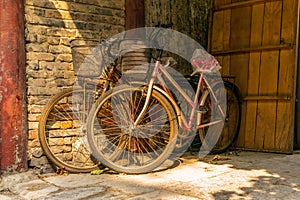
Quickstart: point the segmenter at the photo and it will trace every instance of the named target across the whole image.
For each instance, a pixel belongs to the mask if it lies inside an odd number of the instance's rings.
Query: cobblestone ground
[[[292,155],[250,152],[239,152],[238,154],[211,156],[200,160],[192,156],[185,157],[166,170],[161,170],[156,172],[140,175],[133,175],[119,174],[108,171],[101,175],[81,174],[66,174],[62,175],[52,174],[40,174],[36,171],[32,170],[22,173],[2,176],[0,188],[0,199],[27,199],[31,200],[38,199],[126,199],[134,200],[159,199],[300,199],[300,171],[298,170],[300,166],[300,154],[296,153]]]

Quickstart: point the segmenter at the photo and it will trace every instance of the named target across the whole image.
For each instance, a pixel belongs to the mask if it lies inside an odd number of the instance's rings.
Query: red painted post
[[[125,26],[126,30],[143,27],[145,26],[145,15],[144,0],[126,0],[125,3],[126,20],[126,24]]]
[[[144,0],[126,0],[125,3],[125,12],[126,16],[125,25],[125,29],[128,30],[136,28],[140,28],[145,26],[145,15]],[[132,31],[126,33],[126,38],[143,38],[145,33],[142,31],[136,32]]]
[[[0,156],[1,172],[19,172],[27,169],[27,119],[26,104],[25,67],[25,48],[24,25],[24,0],[0,0],[0,137]]]

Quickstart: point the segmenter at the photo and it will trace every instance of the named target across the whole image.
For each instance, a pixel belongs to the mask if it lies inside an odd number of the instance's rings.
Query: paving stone
[[[40,198],[48,196],[50,193],[55,192],[59,190],[59,188],[48,183],[42,180],[31,180],[33,181],[29,181],[22,183],[18,184],[14,187],[12,189],[13,192],[23,197],[23,198],[31,200],[32,199],[40,199]]]
[[[15,194],[8,190],[4,190],[0,191],[0,199],[3,200],[23,200],[23,198]]]
[[[177,168],[181,170],[179,170],[175,169],[167,171],[163,174],[163,177],[174,181],[189,182],[204,178],[205,177],[215,176],[219,174],[222,174],[226,172],[234,170],[224,165],[225,166],[213,165],[202,162],[197,162],[188,165],[184,165],[184,166]]]
[[[297,171],[300,165],[300,159],[299,155],[289,155],[241,152],[238,156],[232,155],[228,156],[230,160],[218,161],[214,164],[210,164],[206,161],[199,162],[197,159],[191,161],[183,160],[183,163],[173,168],[152,173],[137,175],[130,175],[105,172],[107,173],[99,175],[81,174],[71,174],[66,176],[52,175],[48,175],[38,176],[34,173],[23,173],[2,177],[2,189],[7,188],[9,189],[0,191],[0,199],[7,199],[11,200],[20,199],[82,199],[97,200],[101,199],[118,200],[128,199],[132,200],[165,199],[203,199],[207,200],[239,199],[300,199],[300,172]],[[6,191],[12,191],[8,193],[3,193]],[[19,195],[17,199],[15,195]]]
[[[131,179],[127,179],[127,178],[126,174],[125,176],[120,176],[108,178],[103,182],[100,184],[98,185],[106,186],[112,188],[117,188],[117,190],[123,192],[128,195],[138,195],[144,193],[152,192],[158,189],[155,184],[143,184],[139,177],[139,175],[136,175],[136,180]]]
[[[86,187],[84,188],[73,188],[71,189],[69,188],[61,192],[53,194],[50,196],[49,196],[42,199],[57,200],[70,199],[75,200],[84,199],[91,199],[89,198],[97,194],[105,192],[105,187]]]
[[[30,170],[29,171],[21,173],[13,174],[9,175],[5,175],[1,177],[0,190],[5,190],[10,188],[14,186],[19,183],[25,182],[31,180],[38,179],[34,171]]]
[[[128,182],[141,186],[146,187],[163,187],[167,185],[173,184],[174,182],[173,180],[167,179],[166,178],[164,175],[163,171],[162,173],[154,173],[138,175],[120,175],[119,177],[120,179],[124,179],[127,183]]]
[[[285,199],[289,199],[294,200],[299,199],[300,197],[299,191],[295,191],[289,194],[290,195],[285,196]]]
[[[127,199],[130,200],[151,200],[155,199],[164,200],[172,200],[170,199],[179,200],[197,200],[200,198],[195,197],[180,195],[180,194],[167,191],[163,190],[159,190],[161,191],[155,191],[153,192],[140,195],[130,198]]]
[[[273,185],[269,184],[265,185],[267,183],[257,183],[254,187],[245,189],[243,190],[248,190],[246,189],[250,190],[246,192],[247,196],[251,197],[254,199],[272,199],[276,200],[281,199],[287,199],[286,196],[290,195],[290,194],[295,192],[293,189],[287,186],[279,185]],[[297,191],[298,200],[300,196],[300,195],[299,191],[298,193]]]
[[[15,197],[11,197],[6,195],[1,195],[0,193],[0,199],[3,200],[16,200],[19,198]]]
[[[45,181],[50,183],[59,187],[69,188],[84,187],[91,185],[95,185],[96,184],[105,181],[101,178],[106,176],[108,175],[99,176],[87,174],[70,174],[65,176],[66,175],[58,176],[60,175],[54,176],[52,176],[44,179]]]
[[[129,196],[123,193],[112,189],[109,189],[104,192],[89,196],[88,199],[89,200],[121,200],[128,199],[129,197]]]

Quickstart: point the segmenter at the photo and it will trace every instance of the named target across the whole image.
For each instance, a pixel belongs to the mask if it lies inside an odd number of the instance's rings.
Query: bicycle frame
[[[104,56],[105,52],[103,48],[102,46],[100,47],[102,58],[105,63],[105,67],[107,67],[107,69],[103,69],[103,71],[98,78],[100,79],[98,81],[94,81],[88,80],[84,77],[79,77],[79,81],[82,82],[84,93],[83,101],[85,102],[86,96],[86,91],[88,86],[94,86],[95,88],[95,99],[97,99],[101,96],[111,88],[111,83],[117,83],[121,74],[117,69],[117,60],[120,59],[120,56],[109,63],[106,60]],[[102,45],[109,48],[106,52],[110,55],[107,56],[112,57],[113,57],[110,53],[111,43],[110,43],[104,41],[103,40]],[[106,74],[106,77],[100,77],[104,74]],[[86,105],[84,105],[84,110],[86,110]]]
[[[178,84],[167,71],[158,59],[155,64],[155,66],[150,79],[148,86],[146,100],[142,110],[137,118],[134,123],[135,127],[140,122],[146,111],[149,104],[150,99],[151,95],[153,89],[157,89],[165,95],[166,95],[174,107],[177,113],[178,117],[179,125],[185,130],[189,131],[194,128],[198,129],[223,122],[225,118],[225,114],[221,107],[220,103],[218,102],[217,98],[212,89],[206,78],[205,73],[200,73],[200,77],[198,83],[196,93],[193,101],[188,95]],[[214,101],[218,103],[218,109],[221,113],[222,119],[207,123],[201,125],[202,112],[198,110],[197,117],[197,124],[195,127],[192,123],[196,113],[198,105],[200,106],[204,106],[205,101],[209,93],[211,94]],[[165,82],[163,78],[159,72],[161,72],[166,78],[175,88],[182,96],[184,99],[192,109],[190,114],[187,119],[181,111],[176,102],[171,92],[166,86]],[[206,89],[202,95],[198,103],[198,98],[200,94],[201,88],[205,87],[204,84],[206,84],[207,90]],[[156,78],[159,82],[159,84],[164,88],[158,89],[154,83]]]

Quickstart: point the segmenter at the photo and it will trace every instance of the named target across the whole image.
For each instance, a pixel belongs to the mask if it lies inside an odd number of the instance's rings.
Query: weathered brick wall
[[[75,79],[73,67],[70,41],[77,38],[102,40],[109,37],[124,30],[125,22],[125,15],[124,8],[125,0],[29,0],[25,0],[26,34],[27,82],[29,133],[28,137],[29,167],[43,167],[48,168],[47,160],[42,151],[38,139],[38,123],[41,112],[45,104],[49,101],[50,97],[62,90],[73,85]]]
[[[47,160],[40,146],[38,139],[38,123],[42,110],[51,97],[63,89],[72,86],[75,80],[72,54],[70,41],[76,38],[81,38],[85,40],[93,39],[100,40],[108,38],[113,35],[124,31],[125,23],[125,0],[25,0],[26,34],[27,79],[28,111],[29,128],[28,137],[29,141],[28,145],[29,167],[41,167],[45,169],[50,169]],[[208,10],[209,0],[198,1],[194,0],[186,1],[182,0],[178,1],[172,0],[145,0],[145,20],[146,26],[151,26],[157,23],[174,23],[173,29],[190,36],[199,42],[205,47],[207,43],[208,21]],[[187,64],[180,61],[180,58],[176,58],[179,63],[178,71],[188,74],[191,69],[184,65]]]

